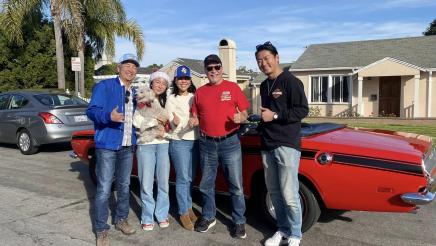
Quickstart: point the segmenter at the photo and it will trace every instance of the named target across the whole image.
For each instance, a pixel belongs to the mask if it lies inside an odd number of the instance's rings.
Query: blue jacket
[[[125,103],[125,87],[121,85],[118,77],[101,81],[94,86],[91,100],[86,113],[89,118],[94,122],[95,133],[94,138],[96,148],[99,148],[113,150],[117,150],[121,149],[123,136],[124,123],[114,122],[111,121],[110,115],[113,109],[118,106],[118,112],[124,113]],[[132,145],[136,145],[136,133],[132,125]],[[136,100],[133,100],[135,111],[136,105]],[[133,88],[133,98],[135,98],[135,91]]]

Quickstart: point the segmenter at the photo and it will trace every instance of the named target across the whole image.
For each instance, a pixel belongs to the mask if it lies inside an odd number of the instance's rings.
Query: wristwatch
[[[275,120],[279,119],[278,118],[278,114],[276,113],[274,113],[273,118]]]

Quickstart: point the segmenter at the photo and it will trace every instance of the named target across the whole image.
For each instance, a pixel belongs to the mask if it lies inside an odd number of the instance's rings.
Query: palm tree
[[[27,15],[36,8],[40,9],[43,13],[49,6],[51,16],[53,19],[56,44],[57,76],[58,74],[58,88],[65,89],[64,53],[63,51],[62,28],[69,38],[71,38],[70,43],[74,45],[78,41],[72,37],[77,37],[79,30],[83,30],[82,9],[82,5],[80,1],[76,0],[2,0],[1,5],[0,26],[6,30],[7,30],[7,38],[12,42],[16,42],[19,44],[23,42],[22,29],[23,23]],[[69,23],[74,23],[74,25],[67,25],[63,24],[66,19]]]
[[[84,56],[85,42],[89,43],[93,49],[94,55],[96,58],[100,58],[104,53],[110,57],[114,57],[115,53],[115,37],[118,36],[132,40],[136,48],[138,59],[142,59],[144,48],[143,34],[140,26],[133,20],[127,20],[123,5],[120,0],[103,0],[95,1],[81,0],[84,9],[83,16],[85,25],[82,34],[80,35],[82,42],[78,43],[77,50],[81,61],[84,61]],[[82,62],[82,68],[80,74],[80,90],[83,94],[85,91],[85,79],[84,62]]]

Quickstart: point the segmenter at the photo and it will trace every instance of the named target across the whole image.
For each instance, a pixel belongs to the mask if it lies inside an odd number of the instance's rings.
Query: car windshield
[[[87,105],[89,104],[85,101],[75,96],[68,95],[64,94],[39,94],[33,96],[41,103],[48,106],[78,106]]]

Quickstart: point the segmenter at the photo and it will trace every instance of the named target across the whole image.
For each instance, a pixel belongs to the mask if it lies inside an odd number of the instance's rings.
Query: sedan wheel
[[[29,131],[24,129],[19,132],[17,136],[17,144],[22,154],[27,155],[35,154],[38,151],[38,147],[36,146],[35,145],[33,140],[29,132]]]

